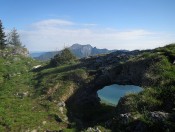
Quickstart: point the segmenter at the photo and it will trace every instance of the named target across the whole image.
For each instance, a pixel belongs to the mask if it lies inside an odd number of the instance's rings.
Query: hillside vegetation
[[[1,100],[0,107],[0,131],[76,131],[96,131],[100,129],[102,131],[173,131],[175,127],[175,66],[174,62],[175,58],[175,44],[171,44],[157,49],[144,51],[134,51],[122,53],[114,53],[95,56],[89,58],[77,60],[73,57],[73,61],[66,60],[65,63],[59,63],[55,65],[49,62],[40,62],[19,54],[13,54],[9,47],[6,50],[0,51],[0,96]],[[116,108],[102,104],[101,104],[96,92],[103,87],[114,83],[123,84],[132,84],[141,86],[145,89],[138,94],[129,94],[125,97],[121,98]],[[37,68],[33,67],[38,65],[42,65]]]
[[[36,74],[33,70],[33,66],[40,64],[44,64],[41,62],[37,62],[31,58],[26,57],[22,55],[13,54],[9,48],[5,48],[7,49],[3,51],[0,51],[4,56],[0,56],[0,96],[1,100],[0,107],[0,132],[19,131],[17,132],[24,131],[32,131],[61,130],[68,127],[68,120],[64,108],[59,109],[58,102],[51,102],[48,100],[42,98],[41,94],[36,96],[36,91],[38,90],[36,86],[37,82],[36,78]]]

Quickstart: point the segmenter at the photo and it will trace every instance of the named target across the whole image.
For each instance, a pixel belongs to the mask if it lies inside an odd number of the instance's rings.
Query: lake
[[[112,84],[114,85],[106,86],[102,89],[97,91],[98,97],[102,100],[100,101],[109,105],[116,106],[120,98],[129,93],[138,93],[142,91],[143,89],[141,87],[132,85],[124,85]]]

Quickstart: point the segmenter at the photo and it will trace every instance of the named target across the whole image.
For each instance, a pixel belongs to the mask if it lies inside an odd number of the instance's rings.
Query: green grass
[[[37,72],[36,82],[37,82],[35,86],[37,91],[36,96],[41,95],[51,96],[52,100],[64,100],[69,97],[65,97],[66,96],[68,95],[69,96],[72,94],[71,92],[76,90],[79,87],[77,87],[83,80],[83,82],[86,81],[87,77],[88,77],[87,74],[86,70],[78,67],[79,62],[75,64],[69,65],[64,65],[52,68],[52,67]]]
[[[19,55],[14,57],[12,56],[4,58],[0,58],[0,100],[1,98],[0,107],[0,131],[20,131],[31,130],[29,131],[35,130],[35,129],[40,131],[51,130],[60,130],[67,127],[67,122],[65,121],[61,122],[57,122],[54,117],[50,116],[50,115],[54,114],[59,116],[60,118],[64,119],[65,115],[61,114],[57,105],[57,103],[52,102],[45,100],[41,99],[43,98],[39,96],[36,98],[34,98],[34,94],[36,89],[35,85],[37,82],[35,79],[37,73],[36,73],[32,71],[32,67],[39,64],[44,64],[40,62],[38,62],[30,58],[26,58]],[[27,93],[27,96],[23,95],[23,93]],[[43,121],[46,121],[46,124],[43,124]],[[64,110],[64,111],[66,115],[66,110]]]

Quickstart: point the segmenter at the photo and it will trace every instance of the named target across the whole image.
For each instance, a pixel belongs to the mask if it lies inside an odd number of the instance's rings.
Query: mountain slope
[[[0,131],[24,131],[28,130],[45,131],[76,131],[85,131],[99,128],[102,131],[138,131],[142,132],[151,131],[173,131],[175,128],[175,114],[174,110],[175,106],[175,67],[174,63],[175,57],[175,44],[171,44],[163,47],[152,50],[124,52],[115,52],[107,54],[98,55],[80,59],[74,63],[53,67],[44,62],[38,62],[20,55],[16,56],[17,55],[5,54],[9,56],[1,56],[0,61],[0,96],[1,100],[0,105]],[[126,96],[121,98],[116,108],[102,104],[101,104],[97,94],[97,91],[107,85],[113,84],[115,83],[122,84],[124,85],[129,84],[138,85],[144,88],[143,92],[136,94],[129,94]],[[34,69],[32,68],[37,65],[42,65],[41,67]]]
[[[37,52],[30,52],[30,56],[33,58],[38,57],[46,53],[47,52],[39,52],[35,51]]]

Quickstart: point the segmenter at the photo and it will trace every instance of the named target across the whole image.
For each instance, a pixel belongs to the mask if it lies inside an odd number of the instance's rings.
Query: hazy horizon
[[[35,50],[29,50],[30,53],[35,53],[48,52],[52,52],[59,51],[63,49],[64,49],[64,45],[63,48],[52,50],[37,50],[39,51]],[[157,48],[162,47],[166,45],[167,45],[169,44],[164,44],[164,45],[153,48],[137,49],[129,50],[127,51],[140,50],[149,50]],[[92,47],[96,47],[97,49],[101,49],[114,50],[128,50],[126,49],[111,49],[103,48],[99,48],[90,44]],[[86,44],[80,44],[83,45],[88,45]],[[74,44],[70,45],[69,46],[69,47],[73,45]],[[168,43],[171,44],[173,43]],[[75,44],[77,44],[76,42]],[[66,45],[66,47],[67,47],[67,46]]]

